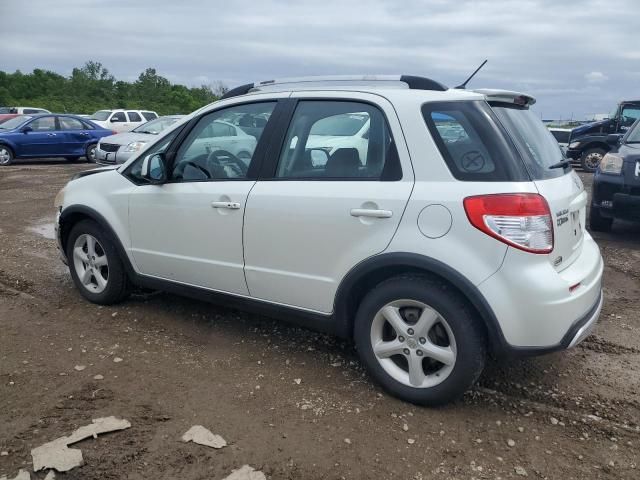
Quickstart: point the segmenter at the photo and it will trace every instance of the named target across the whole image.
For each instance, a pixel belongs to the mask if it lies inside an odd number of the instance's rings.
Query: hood
[[[573,140],[579,137],[592,134],[607,133],[609,132],[605,128],[610,124],[610,120],[603,120],[601,121],[595,122],[580,126],[572,130],[571,138]]]
[[[623,158],[624,161],[636,161],[640,159],[640,144],[622,144],[615,149],[613,151]]]
[[[132,142],[137,141],[143,141],[148,142],[152,139],[157,137],[157,135],[141,133],[133,132],[125,132],[101,138],[100,141],[102,143],[114,144],[119,145],[126,145]]]
[[[110,165],[108,166],[101,167],[94,169],[88,170],[77,173],[76,174],[72,176],[70,180],[73,180],[87,176],[100,173],[109,171],[114,170],[119,166],[117,165]]]

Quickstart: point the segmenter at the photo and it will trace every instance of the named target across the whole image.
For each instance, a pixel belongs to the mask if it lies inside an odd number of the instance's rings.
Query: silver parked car
[[[151,141],[161,132],[186,116],[183,115],[171,115],[157,118],[142,125],[129,132],[125,132],[102,138],[97,146],[96,153],[96,162],[103,164],[120,164],[125,162],[133,155],[143,148],[147,143]]]

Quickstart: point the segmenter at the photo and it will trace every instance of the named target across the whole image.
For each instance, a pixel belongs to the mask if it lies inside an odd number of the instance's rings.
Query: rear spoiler
[[[479,93],[485,96],[488,102],[493,102],[510,103],[527,108],[536,103],[536,99],[529,95],[522,93],[513,91],[494,89],[475,89],[474,92]]]

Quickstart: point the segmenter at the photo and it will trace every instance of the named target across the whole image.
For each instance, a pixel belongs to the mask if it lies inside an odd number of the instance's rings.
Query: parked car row
[[[12,164],[13,160],[43,157],[62,157],[74,162],[83,156],[90,162],[116,163],[121,163],[144,146],[148,139],[176,122],[181,116],[156,117],[150,122],[141,122],[135,133],[118,133],[114,130],[103,126],[97,122],[77,115],[55,114],[21,115],[15,114],[0,115],[0,166]],[[99,148],[101,138],[108,140]],[[151,116],[152,112],[146,112]]]
[[[152,111],[132,110],[117,109],[113,110],[99,110],[89,117],[90,120],[104,128],[108,128],[117,132],[123,132],[130,131],[147,122],[158,118],[157,113]]]

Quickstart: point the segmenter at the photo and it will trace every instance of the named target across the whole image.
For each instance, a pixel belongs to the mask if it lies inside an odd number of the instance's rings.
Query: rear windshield
[[[538,116],[528,109],[510,104],[492,104],[492,108],[502,124],[509,133],[524,161],[532,180],[542,180],[562,176],[571,167],[550,169],[549,167],[566,159],[565,155],[551,133],[544,125]]]
[[[518,152],[487,103],[483,101],[457,101],[452,102],[436,102],[424,104],[422,108],[423,116],[432,136],[454,177],[459,180],[466,181],[526,181],[530,179]]]
[[[568,131],[564,131],[550,130],[551,134],[553,135],[557,142],[562,143],[568,143],[570,138],[570,133],[572,133]]]

